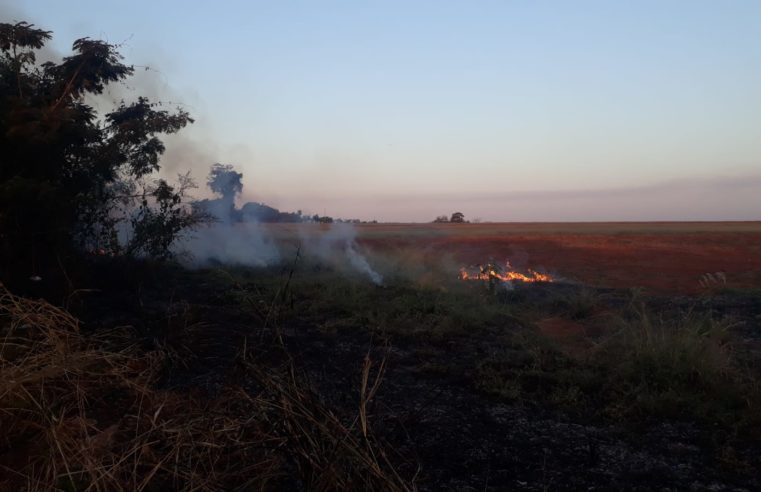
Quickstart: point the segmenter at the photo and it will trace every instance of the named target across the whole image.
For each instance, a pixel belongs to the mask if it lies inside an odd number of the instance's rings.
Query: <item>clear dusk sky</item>
[[[469,218],[505,221],[567,220],[761,220],[761,2],[749,0],[567,1],[215,1],[0,1],[1,21],[27,20],[54,32],[53,49],[66,55],[74,39],[87,36],[121,44],[126,63],[150,67],[119,93],[133,98],[142,93],[184,105],[198,121],[179,138],[170,139],[166,163],[169,172],[191,169],[200,183],[213,162],[233,163],[245,174],[243,200],[263,201],[280,208],[344,217],[393,221],[430,221],[437,215],[461,211]]]

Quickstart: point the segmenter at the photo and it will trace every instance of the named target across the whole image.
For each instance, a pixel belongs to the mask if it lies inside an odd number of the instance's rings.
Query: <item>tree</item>
[[[243,174],[235,171],[233,165],[216,163],[212,166],[207,179],[207,186],[220,197],[215,199],[195,201],[192,205],[193,209],[197,212],[206,214],[215,221],[226,223],[238,222],[244,219],[241,212],[235,208],[235,199],[241,192],[243,187],[242,180]]]
[[[126,252],[131,255],[144,255],[159,259],[167,259],[172,255],[171,247],[174,242],[183,231],[194,226],[200,221],[210,220],[210,217],[194,213],[187,213],[183,201],[188,189],[195,188],[195,184],[187,174],[180,177],[178,186],[174,187],[170,185],[163,179],[156,180],[153,185],[144,189],[140,206],[132,216],[131,223],[133,234],[127,246]]]
[[[207,183],[209,187],[213,192],[217,193],[226,199],[233,200],[242,190],[243,186],[242,182],[243,174],[235,171],[233,165],[216,163],[212,167],[208,177]]]
[[[246,221],[269,222],[277,222],[281,213],[278,209],[274,208],[262,203],[252,202],[247,202],[241,209],[242,220]]]
[[[440,215],[432,222],[437,223],[445,223],[449,222],[449,220],[446,215]]]
[[[464,215],[463,213],[459,212],[454,212],[451,217],[450,222],[455,223],[463,223],[465,222]]]
[[[14,24],[0,23],[0,203],[0,279],[12,269],[40,273],[61,263],[61,258],[85,250],[104,250],[115,254],[123,251],[117,238],[117,230],[124,225],[142,227],[140,219],[157,225],[156,214],[169,214],[160,223],[172,223],[173,237],[179,234],[178,224],[191,227],[198,218],[174,198],[183,187],[175,188],[164,182],[149,186],[144,184],[149,175],[160,169],[160,157],[165,148],[159,136],[176,132],[193,122],[188,113],[179,108],[172,112],[156,108],[158,104],[139,96],[135,102],[123,102],[103,115],[87,102],[86,96],[100,94],[108,84],[122,82],[134,73],[133,67],[124,64],[116,45],[83,37],[72,44],[72,54],[55,63],[36,64],[35,51],[51,38],[51,33],[24,22]],[[133,251],[155,251],[154,247],[133,247]],[[167,245],[166,237],[160,244]]]

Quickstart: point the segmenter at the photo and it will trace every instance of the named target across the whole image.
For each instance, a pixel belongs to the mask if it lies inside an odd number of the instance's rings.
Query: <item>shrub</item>
[[[101,94],[108,84],[120,83],[133,74],[133,67],[124,64],[116,46],[102,41],[83,38],[73,42],[73,54],[58,62],[36,63],[35,50],[43,47],[52,34],[24,22],[14,24],[0,23],[0,181],[0,252],[3,256],[0,265],[0,277],[6,277],[10,271],[25,269],[22,275],[42,274],[60,267],[61,259],[81,249],[103,253],[118,253],[117,230],[134,220],[133,213],[138,208],[137,224],[144,227],[137,235],[142,253],[166,256],[168,243],[185,227],[192,225],[198,220],[192,213],[178,210],[176,198],[183,195],[163,181],[148,193],[152,199],[145,201],[145,193],[136,193],[142,179],[159,170],[159,160],[165,149],[159,135],[176,133],[194,120],[182,108],[170,113],[142,96],[133,102],[122,102],[110,111],[100,115],[86,97]]]

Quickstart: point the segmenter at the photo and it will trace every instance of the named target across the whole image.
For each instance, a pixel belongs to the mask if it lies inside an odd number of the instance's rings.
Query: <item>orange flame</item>
[[[462,280],[474,280],[489,281],[498,280],[504,282],[518,281],[523,282],[553,282],[553,277],[547,274],[543,274],[530,269],[528,269],[528,274],[521,273],[513,270],[509,262],[507,262],[504,271],[500,271],[500,268],[493,264],[489,264],[482,266],[478,265],[478,271],[473,273],[468,272],[467,268],[461,267],[459,277]]]

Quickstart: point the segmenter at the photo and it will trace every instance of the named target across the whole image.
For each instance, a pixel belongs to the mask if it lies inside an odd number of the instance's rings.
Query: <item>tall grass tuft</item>
[[[712,421],[719,420],[731,425],[737,424],[739,415],[752,413],[750,407],[758,403],[748,376],[738,365],[730,335],[730,323],[707,315],[697,315],[690,312],[677,319],[667,320],[656,318],[641,308],[635,310],[634,316],[622,322],[620,329],[598,348],[593,360],[598,367],[609,371],[608,388],[611,413],[623,416],[689,418]]]

